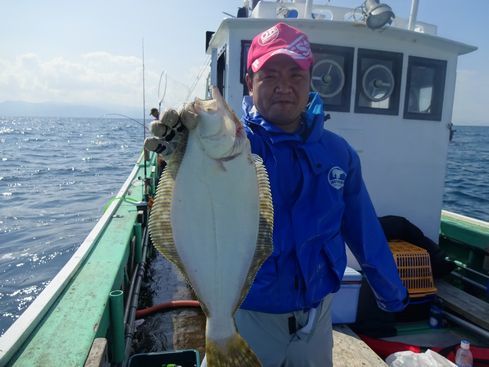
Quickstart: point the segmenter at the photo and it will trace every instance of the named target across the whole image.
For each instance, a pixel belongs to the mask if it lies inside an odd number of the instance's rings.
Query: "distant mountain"
[[[109,106],[103,107],[79,105],[63,103],[48,102],[40,103],[35,103],[19,101],[7,101],[3,102],[0,102],[0,116],[8,116],[57,117],[101,117],[108,114],[122,114],[127,115],[133,118],[141,118],[141,111],[137,111],[137,109],[118,106]]]

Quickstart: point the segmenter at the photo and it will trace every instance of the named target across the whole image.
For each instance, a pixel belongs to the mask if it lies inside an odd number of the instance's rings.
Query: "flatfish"
[[[259,156],[251,154],[250,145],[242,124],[223,99],[217,88],[213,87],[211,100],[198,100],[185,106],[179,116],[187,130],[168,162],[160,180],[155,201],[151,213],[149,227],[153,244],[163,255],[176,264],[193,288],[206,316],[206,358],[208,366],[261,366],[255,354],[236,330],[233,315],[245,297],[259,268],[272,251],[273,208],[267,172]]]

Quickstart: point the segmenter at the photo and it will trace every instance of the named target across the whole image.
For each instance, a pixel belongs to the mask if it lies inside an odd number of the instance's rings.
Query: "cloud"
[[[31,102],[40,102],[49,101],[79,103],[90,103],[106,100],[112,101],[119,100],[128,103],[132,97],[131,95],[139,81],[136,75],[137,69],[133,60],[122,59],[105,54],[95,56],[88,54],[75,61],[60,57],[53,58],[49,60],[43,60],[35,54],[29,53],[17,57],[13,60],[0,60],[3,67],[0,71],[0,100],[21,100]],[[123,82],[127,83],[126,88],[122,89],[120,87]]]
[[[56,57],[45,60],[33,53],[24,54],[12,59],[0,58],[0,101],[13,100],[18,100],[30,102],[58,102],[93,105],[99,106],[104,104],[121,105],[129,107],[140,108],[142,101],[142,61],[139,57],[115,55],[107,52],[92,52],[81,55],[77,58]],[[183,76],[167,75],[166,79],[167,83],[165,98],[163,106],[180,107],[187,98],[190,89],[203,66],[193,68]],[[162,97],[165,87],[165,79],[163,77],[158,94],[158,83],[162,72],[152,70],[146,66],[145,75],[146,101],[148,108],[158,103],[158,99]],[[206,71],[191,96],[203,95]]]
[[[19,100],[31,102],[43,102],[48,101],[84,104],[101,104],[106,103],[133,106],[138,105],[142,95],[142,71],[141,60],[135,57],[130,57],[114,55],[104,52],[95,52],[82,55],[77,59],[68,59],[64,57],[57,57],[47,60],[43,60],[35,54],[30,53],[19,56],[12,60],[0,59],[0,100]]]

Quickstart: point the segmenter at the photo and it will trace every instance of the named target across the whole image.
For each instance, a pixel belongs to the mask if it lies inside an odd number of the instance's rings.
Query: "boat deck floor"
[[[387,366],[387,364],[365,343],[346,325],[334,325],[333,338],[334,343],[333,348],[333,365],[336,367],[363,367],[370,366],[374,367],[379,366]]]
[[[168,350],[195,349],[199,351],[200,355],[204,355],[204,344],[205,318],[201,310],[185,309],[154,315],[145,318],[144,322],[137,329],[133,346],[134,353],[147,353]],[[149,275],[143,287],[147,293],[148,301],[153,305],[171,300],[193,298],[191,290],[186,284],[176,267],[157,254],[149,266]],[[333,332],[334,341],[333,352],[334,367],[386,366],[382,359],[375,354],[350,328],[344,325],[335,325]]]
[[[409,335],[400,335],[391,337],[381,338],[386,341],[398,342],[412,345],[416,345],[426,347],[446,347],[458,344],[462,338],[461,335],[451,330],[444,330],[444,332],[433,333],[423,332],[418,333]]]
[[[486,302],[475,297],[452,285],[445,281],[439,281],[436,283],[437,293],[437,297],[442,300],[444,307],[456,313],[461,315],[478,326],[489,331],[489,303]]]

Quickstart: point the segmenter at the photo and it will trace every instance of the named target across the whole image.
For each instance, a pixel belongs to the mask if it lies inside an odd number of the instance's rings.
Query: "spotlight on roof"
[[[386,4],[380,4],[379,0],[366,0],[363,4],[362,9],[365,21],[367,25],[370,29],[378,29],[391,24],[395,16],[390,6]]]

